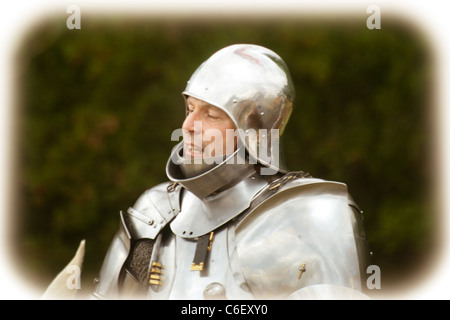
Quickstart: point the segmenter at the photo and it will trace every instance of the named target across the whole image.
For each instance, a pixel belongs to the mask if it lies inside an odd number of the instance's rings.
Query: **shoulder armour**
[[[277,179],[261,193],[263,200],[257,202],[256,206],[239,221],[236,227],[236,242],[241,267],[248,284],[256,298],[284,298],[304,287],[321,284],[327,284],[361,290],[361,270],[366,241],[361,219],[361,213],[349,195],[345,184],[317,179],[295,177],[278,185]],[[264,196],[271,187],[272,192]]]
[[[126,279],[125,274],[130,274],[136,280],[141,281],[144,276],[139,272],[141,268],[136,268],[134,260],[138,262],[144,258],[148,260],[153,246],[153,242],[161,230],[165,226],[176,216],[180,209],[179,204],[179,199],[180,187],[170,183],[163,183],[145,191],[137,201],[133,207],[128,209],[126,213],[120,212],[120,224],[119,229],[112,241],[103,263],[100,274],[100,278],[94,293],[94,297],[101,299],[117,299],[121,293],[121,286]],[[134,257],[135,248],[146,243],[141,241],[143,239],[148,239],[152,240],[147,249],[148,253],[146,257]],[[124,267],[127,271],[126,273],[122,272]],[[147,265],[142,268],[147,270]]]
[[[126,214],[122,214],[122,219],[131,237],[136,239],[141,238],[155,239],[161,229],[169,223],[180,211],[180,202],[179,197],[181,186],[166,182],[158,185],[144,192],[134,205],[127,210]]]

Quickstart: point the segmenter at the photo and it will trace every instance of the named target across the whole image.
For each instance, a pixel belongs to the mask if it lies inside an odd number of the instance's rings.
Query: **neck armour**
[[[205,198],[216,192],[230,187],[247,178],[255,173],[254,166],[246,161],[244,153],[241,149],[236,150],[234,153],[226,157],[221,163],[217,164],[214,161],[213,164],[198,164],[199,168],[196,168],[194,163],[190,169],[183,163],[181,155],[183,147],[183,142],[174,147],[170,158],[166,166],[166,174],[171,181],[178,183],[201,199]]]

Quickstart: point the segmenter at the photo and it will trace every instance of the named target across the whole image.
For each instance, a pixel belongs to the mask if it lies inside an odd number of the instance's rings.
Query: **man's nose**
[[[198,129],[199,122],[201,125],[201,121],[199,116],[197,112],[195,111],[191,111],[186,117],[181,128],[193,133],[197,126]]]

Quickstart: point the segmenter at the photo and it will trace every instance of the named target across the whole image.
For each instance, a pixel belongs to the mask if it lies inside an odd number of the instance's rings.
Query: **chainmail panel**
[[[132,247],[128,258],[127,259],[125,266],[132,276],[142,284],[146,284],[148,279],[148,270],[151,257],[153,249],[154,240],[148,239],[141,239],[136,241]]]

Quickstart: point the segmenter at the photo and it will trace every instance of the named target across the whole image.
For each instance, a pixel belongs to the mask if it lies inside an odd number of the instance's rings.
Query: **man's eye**
[[[212,119],[218,119],[220,118],[216,116],[211,114],[208,114],[208,117]]]

